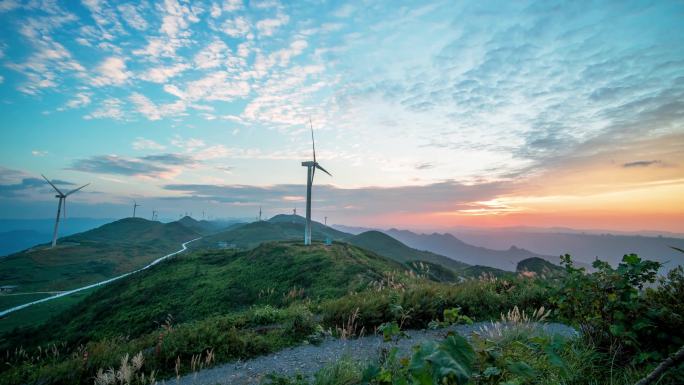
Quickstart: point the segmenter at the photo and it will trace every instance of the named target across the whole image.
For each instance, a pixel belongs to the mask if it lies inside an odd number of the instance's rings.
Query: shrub
[[[560,315],[566,320],[580,325],[583,335],[587,338],[598,348],[619,360],[657,358],[657,353],[650,350],[654,348],[652,342],[656,336],[658,315],[663,309],[655,308],[645,300],[643,293],[644,286],[655,281],[657,272],[661,265],[657,262],[641,260],[636,254],[626,255],[615,270],[608,263],[597,260],[593,265],[598,271],[587,275],[583,268],[575,268],[568,254],[563,257],[562,262],[566,269],[567,274],[560,289],[554,299]]]

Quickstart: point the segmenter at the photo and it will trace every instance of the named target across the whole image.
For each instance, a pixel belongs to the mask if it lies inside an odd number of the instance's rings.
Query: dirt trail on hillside
[[[328,364],[336,361],[347,355],[357,361],[368,362],[377,358],[381,349],[397,346],[402,354],[410,352],[411,347],[424,341],[441,339],[445,338],[449,330],[467,337],[485,325],[491,325],[491,322],[479,322],[472,325],[459,325],[436,330],[415,330],[407,331],[409,338],[402,339],[397,342],[384,342],[381,336],[368,336],[356,339],[344,340],[330,338],[318,345],[302,345],[285,349],[276,353],[247,360],[222,365],[176,379],[166,380],[166,384],[193,385],[205,385],[226,384],[237,385],[258,384],[268,373],[276,373],[280,375],[291,376],[299,373],[310,377],[318,370]],[[554,323],[538,324],[540,332],[547,334],[558,334],[569,337],[578,335],[574,329],[566,325]]]

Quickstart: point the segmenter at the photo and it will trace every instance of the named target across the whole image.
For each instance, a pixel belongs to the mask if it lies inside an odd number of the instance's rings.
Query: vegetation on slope
[[[287,240],[303,240],[304,226],[300,216],[286,215],[281,215],[275,217],[268,221],[258,221],[237,226],[231,228],[206,237],[193,246],[193,248],[217,248],[220,242],[230,248],[249,249],[256,247],[264,242]],[[323,241],[327,239],[336,240],[343,240],[350,235],[315,222],[312,223],[312,239],[315,241]]]
[[[200,236],[196,232],[176,222],[164,224],[139,218],[126,218],[85,232],[62,238],[53,250],[44,244],[0,259],[0,285],[18,285],[18,290],[24,292],[65,290],[82,286],[140,268],[153,260],[178,249],[182,243]]]
[[[411,248],[390,236],[378,231],[368,231],[346,239],[350,243],[359,246],[400,262],[404,263],[412,261],[425,261],[440,265],[455,271],[459,271],[469,266],[469,265],[444,256]]]
[[[566,272],[564,268],[539,257],[533,257],[517,262],[516,271],[521,274],[539,276],[549,278],[553,278],[563,276]]]
[[[338,297],[352,291],[363,290],[374,281],[381,281],[386,273],[405,270],[401,265],[348,244],[335,244],[328,247],[318,244],[308,247],[292,242],[266,243],[250,251],[206,251],[180,256],[135,275],[107,285],[51,321],[56,327],[17,330],[3,343],[2,348],[19,345],[19,340],[25,347],[31,341],[42,343],[59,340],[77,344],[88,340],[125,334],[135,336],[152,331],[170,315],[178,322],[188,322],[214,315],[230,313],[256,304],[285,305],[292,299],[306,298],[315,300]]]

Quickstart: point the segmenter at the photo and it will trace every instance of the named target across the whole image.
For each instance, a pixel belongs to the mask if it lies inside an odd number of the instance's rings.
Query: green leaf
[[[512,374],[523,377],[528,378],[532,378],[536,377],[537,373],[535,369],[530,366],[530,365],[523,361],[517,361],[508,363],[507,368]]]
[[[422,385],[431,385],[432,381],[431,368],[430,364],[427,360],[428,357],[436,352],[438,347],[434,341],[429,341],[420,345],[417,351],[415,351],[408,366],[408,370],[411,375],[416,381],[418,383]]]
[[[475,353],[472,347],[465,338],[459,335],[451,335],[444,340],[439,346],[438,350],[429,356],[426,360],[432,363],[433,377],[435,381],[440,382],[445,378],[450,377],[455,378],[457,384],[466,384],[469,380],[472,373],[475,357]]]
[[[483,375],[487,378],[494,376],[498,376],[501,372],[501,370],[499,368],[490,366],[491,367],[487,367],[483,372]]]

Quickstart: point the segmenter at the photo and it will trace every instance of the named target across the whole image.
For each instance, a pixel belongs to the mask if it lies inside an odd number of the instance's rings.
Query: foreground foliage
[[[458,283],[439,283],[417,273],[415,267],[405,266],[352,246],[314,247],[305,251],[288,243],[274,243],[246,252],[205,252],[188,255],[111,286],[88,297],[68,318],[55,318],[43,332],[50,344],[33,345],[20,343],[40,340],[37,329],[20,330],[1,339],[3,362],[0,368],[0,384],[115,384],[119,383],[148,384],[203,369],[214,364],[259,356],[301,343],[316,343],[329,336],[347,338],[376,333],[383,335],[389,347],[374,363],[358,363],[349,358],[321,370],[313,379],[270,377],[272,383],[361,384],[633,384],[684,343],[684,271],[679,267],[657,280],[659,264],[628,255],[616,269],[598,260],[592,273],[576,268],[568,255],[564,261],[564,273],[545,280],[539,277],[492,278],[487,276]],[[467,339],[454,335],[420,345],[406,355],[391,347],[393,342],[404,337],[405,328],[434,328],[492,318],[501,320]],[[566,339],[537,333],[536,323],[551,319],[571,324],[581,331],[581,337]],[[681,363],[662,377],[659,384],[684,383]]]

